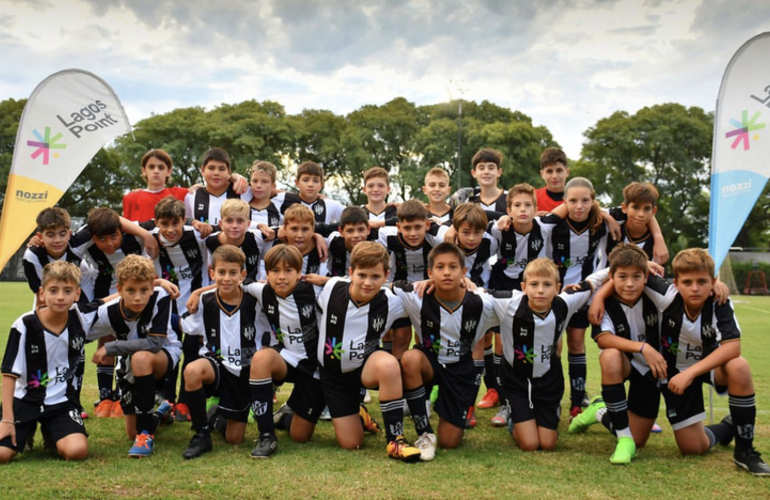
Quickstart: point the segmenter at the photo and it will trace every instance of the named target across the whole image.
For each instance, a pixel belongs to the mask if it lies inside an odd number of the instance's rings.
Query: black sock
[[[753,445],[755,420],[756,416],[755,395],[752,394],[748,396],[739,396],[729,395],[729,407],[733,422],[735,437],[735,453],[745,452],[751,449]]]
[[[177,363],[172,372],[166,379],[164,385],[163,395],[164,399],[175,404],[177,396],[176,389],[177,382],[179,378],[179,363]]]
[[[496,379],[494,369],[494,359],[493,348],[490,346],[489,348],[485,348],[484,353],[484,383],[487,388],[487,390],[492,389],[497,389]]]
[[[77,401],[77,405],[79,406],[81,413],[84,409],[81,400],[81,395],[83,383],[83,377],[85,369],[85,358],[81,357],[78,362],[76,370],[76,385],[75,390]]]
[[[610,415],[608,411],[604,411],[604,412],[602,416],[599,420],[601,424],[607,428],[610,433],[616,436],[616,434]]]
[[[500,377],[501,369],[502,356],[497,354],[493,354],[493,372],[495,387],[500,392],[501,381]]]
[[[393,441],[397,436],[402,436],[404,432],[403,425],[403,399],[398,399],[387,401],[380,400],[380,406],[386,433],[386,437],[388,441]]]
[[[184,369],[192,362],[200,358],[198,353],[200,345],[200,337],[192,335],[186,335],[185,333],[182,345],[183,356],[183,360],[180,372],[180,381],[178,398],[178,402],[187,404],[187,395],[184,388],[185,386]]]
[[[155,380],[152,374],[143,376],[135,376],[135,380],[133,392],[133,403],[136,414],[136,428],[137,434],[146,431],[153,435],[159,422],[156,416],[152,412],[156,390],[155,385]]]
[[[251,408],[254,414],[260,434],[267,433],[274,433],[274,425],[272,416],[273,412],[272,391],[272,378],[264,379],[249,379],[251,398]]]
[[[411,390],[405,390],[404,393],[415,427],[416,435],[421,435],[426,432],[434,433],[428,418],[426,404],[427,399],[425,386],[420,386]]]
[[[474,366],[473,370],[474,380],[474,384],[476,387],[476,393],[478,396],[479,389],[480,389],[483,377],[485,365],[484,360],[479,360],[473,359]]]
[[[584,354],[568,354],[568,369],[570,381],[571,391],[570,399],[572,408],[581,406],[585,395],[585,384],[587,373],[587,366],[586,355]]]
[[[187,397],[188,405],[192,422],[192,427],[195,432],[199,431],[203,428],[208,425],[208,420],[206,406],[206,398],[205,389],[201,387],[200,389],[191,392],[187,392]]]
[[[612,427],[615,431],[629,428],[628,407],[624,383],[618,384],[602,385],[602,396],[606,405],[607,413],[612,424]]]
[[[112,398],[113,394],[114,365],[97,365],[97,383],[99,391],[99,399],[102,400]]]

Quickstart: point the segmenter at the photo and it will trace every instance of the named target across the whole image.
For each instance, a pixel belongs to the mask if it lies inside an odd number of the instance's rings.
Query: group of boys
[[[565,384],[560,356],[566,327],[569,333],[570,434],[601,421],[618,439],[611,463],[628,464],[647,440],[657,416],[661,392],[679,449],[689,455],[735,439],[735,463],[756,475],[770,475],[770,470],[752,446],[756,411],[750,369],[740,354],[740,332],[729,298],[715,298],[714,261],[701,249],[684,250],[673,260],[673,286],[647,271],[661,271],[651,260],[666,254],[655,218],[657,191],[649,184],[633,183],[624,190],[624,204],[606,213],[599,212],[590,182],[579,177],[567,184],[567,158],[559,149],[548,148],[541,157],[541,176],[547,185],[538,191],[525,183],[501,190],[502,155],[488,148],[474,155],[471,172],[479,189],[458,192],[449,205],[449,177],[438,167],[427,172],[423,191],[428,200],[388,204],[388,171],[374,166],[362,176],[367,205],[347,208],[323,196],[324,171],[309,161],[297,167],[297,194],[276,191],[276,168],[268,162],[254,162],[246,192],[236,192],[228,154],[217,148],[206,153],[200,169],[206,184],[156,200],[152,219],[135,224],[104,208],[91,212],[84,227],[70,238],[69,218],[61,208],[45,209],[38,218],[38,237],[25,256],[25,269],[36,298],[35,310],[14,323],[2,366],[3,380],[0,462],[10,461],[37,425],[65,459],[83,459],[88,452],[79,399],[86,341],[101,339],[95,355],[101,402],[125,416],[132,458],[151,455],[158,425],[172,416],[191,420],[194,436],[182,456],[192,459],[212,450],[212,431],[220,429],[228,443],[242,443],[251,415],[260,432],[250,456],[265,459],[277,450],[276,427],[300,443],[310,439],[323,409],[328,406],[339,446],[352,450],[363,445],[364,432],[386,432],[388,456],[410,462],[433,460],[437,447],[457,448],[470,421],[483,376],[487,390],[479,407],[501,406],[492,425],[509,425],[517,445],[524,451],[555,449]],[[582,337],[589,317],[595,325],[592,336],[601,348],[602,392],[584,408],[585,352]],[[159,197],[171,172],[171,158],[161,150],[152,150],[141,160],[148,192],[132,198]],[[718,424],[704,426],[702,382],[729,394],[730,414]],[[376,423],[363,405],[365,389],[378,389],[383,426]],[[294,383],[287,404],[274,413],[274,386]],[[404,409],[410,413],[417,436],[413,446],[404,437]],[[429,421],[432,388],[439,421],[436,432]],[[608,236],[614,218],[621,222],[619,243]],[[175,401],[176,372],[183,356],[179,401]],[[207,411],[207,398],[219,399],[214,419]],[[114,358],[118,357],[118,392],[112,389]],[[161,386],[165,400],[155,409],[155,396]]]

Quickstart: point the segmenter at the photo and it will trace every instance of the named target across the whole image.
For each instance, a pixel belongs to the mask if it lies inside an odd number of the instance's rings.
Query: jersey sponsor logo
[[[270,315],[274,315],[275,313],[275,309],[274,305],[270,304],[268,304],[267,309],[267,314]]]
[[[336,336],[332,338],[327,340],[325,344],[325,354],[331,358],[340,360],[342,355],[346,352],[342,348],[342,341],[337,342]]]
[[[525,364],[534,364],[536,357],[536,353],[533,347],[531,350],[527,345],[523,344],[519,344],[514,346],[514,353],[516,357],[516,360],[520,361]]]
[[[433,335],[423,335],[423,345],[427,350],[431,351],[436,354],[438,354],[441,348],[441,338],[436,339]]]
[[[228,347],[227,352],[227,363],[232,366],[240,367],[243,366],[245,367],[250,366],[252,357],[256,351],[256,347],[250,347],[241,349]]]
[[[31,344],[30,346],[30,350],[32,354],[37,354],[39,351],[39,346],[35,344]]]
[[[201,212],[205,210],[205,204],[201,203],[199,203],[197,207],[196,212]]]
[[[677,342],[673,342],[673,339],[670,337],[661,337],[661,341],[663,349],[675,356],[680,352]]]
[[[694,345],[688,343],[686,349],[685,355],[685,359],[691,359],[695,361],[701,360],[703,356],[702,347]]]
[[[50,382],[48,372],[42,372],[41,370],[37,370],[36,374],[30,374],[30,377],[28,381],[28,388],[33,388],[46,387]]]

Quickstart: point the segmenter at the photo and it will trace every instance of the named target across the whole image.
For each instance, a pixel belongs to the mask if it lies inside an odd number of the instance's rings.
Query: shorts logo
[[[83,422],[80,414],[80,410],[74,409],[69,411],[69,415],[72,420],[76,423],[81,426],[83,426]]]

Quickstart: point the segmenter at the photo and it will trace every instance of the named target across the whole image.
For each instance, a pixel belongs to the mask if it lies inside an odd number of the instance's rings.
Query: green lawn
[[[269,460],[257,461],[248,458],[257,429],[249,428],[246,444],[229,446],[215,436],[215,451],[194,461],[183,461],[181,454],[191,436],[188,426],[176,424],[158,431],[154,456],[144,460],[132,460],[125,457],[130,444],[125,436],[122,419],[88,419],[90,458],[82,463],[67,463],[47,454],[38,443],[34,450],[17,458],[10,466],[0,467],[0,498],[166,498],[269,498],[273,499],[310,498],[470,498],[476,499],[525,498],[700,498],[722,495],[741,498],[770,498],[770,480],[757,479],[737,469],[732,462],[732,448],[717,448],[701,457],[680,457],[663,411],[658,420],[665,432],[651,437],[647,446],[630,466],[612,466],[608,461],[615,442],[602,426],[593,426],[586,434],[575,436],[566,434],[566,418],[562,422],[560,443],[556,452],[524,454],[516,449],[509,434],[488,424],[496,410],[479,410],[479,427],[466,433],[465,443],[457,450],[439,451],[433,463],[405,464],[387,459],[383,436],[368,436],[363,451],[347,452],[337,448],[330,423],[320,422],[311,443],[296,445],[283,433],[279,433],[280,450]],[[753,367],[758,407],[757,448],[770,454],[770,354],[765,337],[770,319],[770,297],[736,297],[736,309],[743,331],[743,352]],[[0,342],[4,347],[7,331],[14,320],[29,308],[33,297],[24,283],[0,283],[3,305],[0,315]],[[589,391],[596,394],[600,389],[596,346],[589,342]],[[95,370],[90,362],[87,367],[83,402],[96,400]],[[727,412],[727,398],[715,399],[715,419],[721,419]],[[412,423],[407,421],[407,438],[415,439]],[[372,404],[372,413],[381,421],[377,404]],[[287,387],[278,394],[281,401],[288,397]]]

